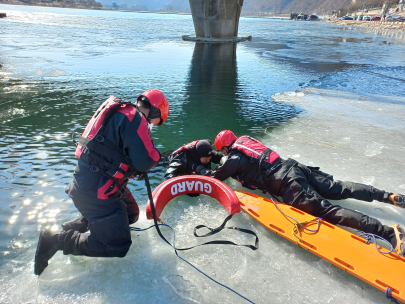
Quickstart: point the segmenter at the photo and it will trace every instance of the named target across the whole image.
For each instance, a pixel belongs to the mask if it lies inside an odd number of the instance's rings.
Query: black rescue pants
[[[139,209],[135,200],[129,190],[126,187],[122,199],[114,198],[103,200],[81,194],[80,192],[67,189],[68,194],[72,199],[76,207],[87,220],[90,233],[82,233],[72,229],[61,233],[58,241],[63,242],[63,252],[65,255],[69,254],[96,257],[124,257],[132,244],[129,225],[136,222],[139,216]]]
[[[356,211],[331,204],[328,199],[335,200],[351,198],[370,202],[374,200],[383,201],[384,191],[375,188],[371,186],[358,183],[339,181],[334,181],[332,176],[314,168],[311,169],[295,161],[295,164],[288,170],[279,170],[286,172],[280,183],[277,195],[283,197],[283,202],[312,215],[319,217],[333,224],[337,224],[380,236],[389,241],[395,246],[396,240],[393,229],[385,225],[376,219]],[[264,179],[264,185],[271,194],[275,187],[269,185],[273,178]],[[284,163],[292,162],[283,160]]]

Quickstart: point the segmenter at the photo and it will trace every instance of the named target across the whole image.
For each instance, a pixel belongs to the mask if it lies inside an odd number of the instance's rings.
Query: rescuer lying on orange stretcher
[[[332,176],[319,170],[315,167],[308,167],[292,159],[283,159],[276,153],[257,140],[248,136],[236,137],[232,131],[224,130],[219,133],[215,140],[215,148],[224,155],[219,166],[214,170],[210,170],[201,166],[196,169],[197,174],[214,177],[222,181],[230,177],[234,178],[244,186],[250,189],[259,189],[268,192],[273,195],[282,197],[283,202],[312,215],[323,219],[333,224],[338,224],[380,236],[391,243],[399,255],[405,256],[405,238],[404,229],[398,225],[386,226],[376,219],[356,211],[331,204],[328,199],[335,200],[351,198],[370,202],[374,200],[395,205],[401,208],[405,208],[405,196],[391,193],[363,184],[345,181],[335,181]]]

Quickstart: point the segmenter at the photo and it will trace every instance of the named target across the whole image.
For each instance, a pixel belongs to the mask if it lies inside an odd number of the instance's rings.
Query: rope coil
[[[297,221],[296,219],[290,216],[285,213],[281,210],[275,202],[272,197],[271,200],[272,202],[278,210],[286,217],[292,219],[295,223],[292,230],[292,233],[295,239],[298,246],[299,246],[298,240],[300,240],[303,244],[304,242],[301,237],[301,232],[298,227],[301,227],[306,230],[314,233],[319,231],[321,218],[317,217],[313,218],[313,219],[302,222]],[[373,238],[375,246],[375,247],[380,253],[385,254],[389,254],[394,251],[394,249],[391,243],[387,240],[377,235],[371,233],[367,233],[362,231],[357,231],[361,233],[357,236],[364,237],[366,240],[366,244],[370,244]],[[388,251],[381,251],[378,247],[376,238],[378,238],[389,244],[391,249]],[[313,230],[307,228],[303,225],[315,222],[316,221],[317,223],[317,228]]]
[[[316,217],[310,220],[304,222],[300,222],[298,221],[294,218],[288,215],[281,210],[272,198],[271,199],[272,202],[278,210],[286,217],[292,219],[295,223],[292,232],[298,246],[299,246],[298,239],[302,242],[304,242],[300,236],[301,236],[301,232],[299,231],[299,227],[301,227],[305,230],[312,232],[318,232],[320,227],[320,222],[323,218]],[[305,227],[304,224],[308,224],[315,221],[317,221],[317,228],[314,230]]]
[[[389,254],[394,251],[394,249],[391,243],[387,240],[377,235],[371,233],[367,233],[362,231],[357,231],[361,233],[357,236],[364,237],[366,240],[366,244],[370,244],[372,242],[372,238],[374,241],[375,247],[380,253],[385,254]],[[378,247],[376,238],[378,238],[390,245],[390,251],[381,251]]]

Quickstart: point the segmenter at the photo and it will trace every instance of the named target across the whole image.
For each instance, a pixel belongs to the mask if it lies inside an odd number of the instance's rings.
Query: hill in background
[[[313,0],[245,0],[243,5],[242,14],[257,13],[289,14],[293,12],[298,13],[302,12],[310,14],[314,13],[319,14],[329,14],[334,11],[341,12],[340,15],[344,15],[348,11],[354,11],[365,8],[370,8],[381,7],[386,0]],[[113,0],[98,0],[106,7],[111,7],[114,2],[117,9],[144,10],[156,10],[172,12],[190,12],[189,0]],[[398,4],[398,0],[387,0],[393,4]]]

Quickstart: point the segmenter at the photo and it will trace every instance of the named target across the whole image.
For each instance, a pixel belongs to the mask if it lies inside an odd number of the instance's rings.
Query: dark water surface
[[[272,95],[296,90],[326,75],[366,67],[372,70],[405,65],[404,33],[398,32],[346,28],[321,22],[299,22],[265,19],[240,19],[240,34],[254,36],[253,41],[237,44],[201,44],[182,41],[181,35],[194,33],[191,16],[122,12],[80,10],[0,5],[0,9],[9,15],[0,22],[0,256],[15,257],[19,249],[34,244],[40,229],[46,227],[57,229],[62,222],[72,218],[76,212],[74,206],[64,193],[64,186],[70,181],[73,168],[76,162],[71,136],[72,132],[81,132],[98,105],[111,94],[132,101],[146,89],[160,88],[170,101],[170,114],[164,126],[153,130],[154,141],[162,151],[173,149],[192,140],[206,138],[213,140],[220,130],[231,129],[238,135],[249,134],[260,137],[266,127],[282,125],[302,110],[288,104],[273,102]],[[143,182],[132,181],[130,186],[142,206],[146,200]],[[155,187],[163,176],[163,172],[151,175]],[[28,242],[14,241],[23,232]]]

